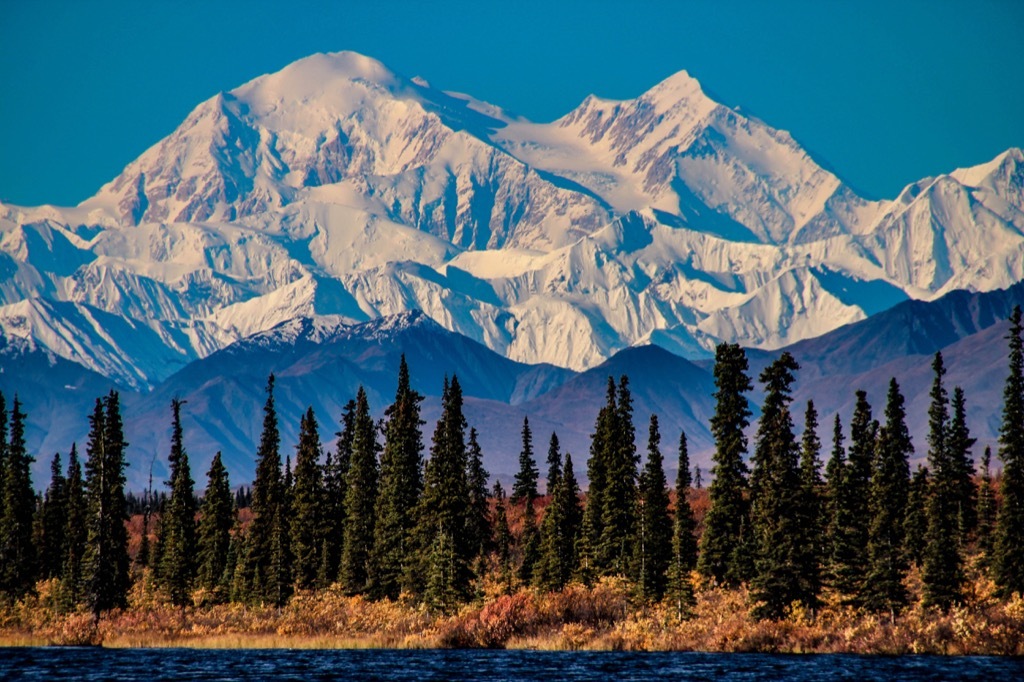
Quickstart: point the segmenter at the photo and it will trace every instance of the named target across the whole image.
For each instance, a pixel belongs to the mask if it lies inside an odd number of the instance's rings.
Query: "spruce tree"
[[[470,428],[467,450],[468,461],[467,478],[469,492],[467,525],[467,529],[473,549],[473,556],[477,558],[485,556],[491,545],[488,492],[487,486],[488,480],[488,474],[483,465],[483,457],[476,429]]]
[[[924,606],[936,606],[945,612],[962,598],[963,569],[959,543],[959,514],[957,474],[951,448],[947,393],[942,381],[945,371],[942,354],[937,352],[932,366],[935,376],[930,394],[931,404],[929,409],[928,458],[932,476],[931,489],[925,506],[928,525],[922,572]]]
[[[51,482],[44,496],[40,512],[41,542],[37,542],[37,547],[39,562],[39,578],[58,578],[61,574],[67,549],[66,545],[67,521],[67,482],[63,472],[60,454],[56,452],[51,464]]]
[[[601,570],[597,554],[604,526],[603,521],[604,500],[607,477],[609,450],[614,447],[614,436],[617,418],[616,387],[613,378],[609,376],[607,381],[606,404],[600,409],[591,438],[590,455],[588,462],[588,479],[589,483],[584,514],[583,530],[578,549],[580,578],[587,583]]]
[[[208,481],[203,499],[197,536],[198,582],[199,586],[214,593],[216,601],[224,601],[228,596],[230,568],[229,553],[231,546],[231,530],[235,523],[235,517],[228,473],[222,462],[221,452],[216,452],[207,475]]]
[[[33,541],[33,522],[36,500],[31,481],[31,464],[34,460],[27,451],[24,432],[26,416],[21,410],[19,398],[15,395],[11,411],[9,440],[6,446],[0,515],[0,589],[13,598],[19,598],[34,589],[36,567],[36,556]]]
[[[994,542],[994,535],[997,515],[993,485],[990,467],[991,463],[991,448],[986,446],[982,459],[981,479],[978,492],[977,509],[977,529],[978,549],[981,555],[981,564],[987,568],[991,566]]]
[[[809,400],[805,412],[803,436],[801,440],[799,472],[800,480],[800,505],[801,519],[799,525],[800,538],[797,542],[797,571],[801,583],[800,592],[806,596],[807,606],[817,608],[822,584],[822,570],[826,557],[825,530],[826,532],[820,457],[821,444],[818,434],[818,416],[813,401]]]
[[[344,531],[346,484],[351,457],[354,434],[356,402],[351,399],[344,406],[341,420],[342,430],[337,432],[336,453],[328,453],[324,468],[323,547],[321,551],[321,564],[317,582],[322,587],[328,586],[337,580],[344,538]]]
[[[606,477],[602,499],[602,532],[597,550],[598,562],[605,574],[612,575],[632,576],[633,554],[632,544],[637,528],[637,471],[638,459],[635,442],[635,430],[632,420],[633,411],[628,376],[622,375],[620,379],[616,400],[616,411],[606,456]]]
[[[495,500],[495,518],[494,529],[495,551],[498,564],[499,577],[505,588],[505,593],[511,593],[512,587],[512,571],[511,552],[512,538],[508,522],[506,497],[500,482],[495,482],[493,490],[493,496]]]
[[[828,582],[837,592],[849,599],[856,595],[859,584],[858,575],[852,567],[855,561],[854,555],[859,551],[856,543],[852,517],[854,512],[847,483],[849,472],[845,449],[843,445],[844,440],[840,415],[836,413],[834,421],[832,453],[826,471],[827,528],[826,532],[827,550]]]
[[[243,567],[244,587],[239,590],[252,600],[281,606],[289,599],[291,584],[282,536],[285,531],[284,506],[286,492],[281,472],[280,439],[274,396],[275,376],[270,374],[266,388],[267,398],[264,408],[263,428],[257,454],[256,471],[252,489],[251,511],[253,516],[248,530],[246,559]]]
[[[814,604],[818,595],[806,593],[799,570],[802,544],[808,540],[802,533],[801,524],[804,517],[798,450],[789,408],[794,373],[800,367],[790,353],[785,352],[762,372],[759,379],[764,385],[766,393],[755,441],[754,466],[750,479],[751,501],[750,521],[755,540],[755,573],[751,582],[755,618],[780,619],[792,603]]]
[[[467,501],[469,497],[465,437],[466,422],[463,413],[462,388],[454,375],[450,384],[446,380],[442,396],[442,411],[432,439],[431,455],[425,467],[424,490],[417,513],[421,558],[419,565],[430,578],[425,595],[427,603],[443,609],[450,595],[455,595],[460,601],[469,597],[472,574],[470,566],[474,550],[467,533]],[[409,585],[416,585],[416,576],[407,577]]]
[[[127,444],[124,440],[118,392],[112,390],[103,400],[97,399],[91,420],[86,464],[87,532],[83,561],[83,588],[85,600],[97,620],[102,611],[125,606],[129,584],[129,562],[125,522],[127,513],[124,491],[126,463],[124,453]]]
[[[879,434],[871,481],[869,508],[871,515],[868,546],[868,572],[864,587],[864,605],[873,611],[888,612],[893,616],[908,602],[908,596],[902,581],[908,567],[904,539],[904,530],[910,483],[909,458],[914,449],[905,422],[904,398],[894,377],[890,382],[885,413],[886,421]]]
[[[76,444],[72,444],[69,459],[66,483],[66,505],[65,550],[62,564],[61,577],[57,600],[58,609],[65,612],[72,610],[83,599],[83,586],[82,582],[83,570],[82,564],[85,551],[86,533],[86,516],[87,512],[84,485],[81,466],[78,457]]]
[[[518,577],[520,582],[525,585],[530,584],[541,560],[541,540],[534,499],[527,497],[524,501],[523,527],[519,541],[520,555],[520,561],[518,569]]]
[[[660,446],[660,434],[657,415],[651,414],[649,427],[647,461],[639,478],[638,495],[637,531],[634,544],[634,564],[633,573],[636,577],[638,595],[641,600],[659,600],[664,596],[667,586],[667,574],[672,557],[673,525],[669,510],[670,503]]]
[[[976,471],[971,450],[976,441],[970,434],[966,421],[966,410],[964,393],[961,387],[955,387],[951,403],[952,415],[947,438],[951,470],[952,484],[955,491],[955,505],[957,509],[958,535],[961,545],[965,545],[977,526],[977,492],[974,481]]]
[[[310,406],[301,420],[296,454],[292,503],[290,518],[291,528],[290,548],[293,558],[293,579],[298,589],[310,589],[315,585],[322,562],[321,552],[324,546],[325,523],[323,514],[325,497],[322,470],[320,464],[322,452],[317,421],[313,410]]]
[[[673,524],[672,545],[672,557],[668,575],[667,595],[675,607],[677,618],[682,618],[696,602],[690,574],[697,565],[696,521],[687,496],[692,483],[689,468],[688,446],[685,431],[680,434],[679,449],[679,463],[675,487],[676,493],[676,506]]]
[[[524,417],[523,425],[521,433],[522,439],[522,446],[519,457],[519,469],[516,475],[510,501],[514,504],[527,500],[534,500],[538,494],[537,482],[539,474],[533,454],[532,432],[529,426],[528,418]]]
[[[919,465],[911,478],[904,524],[904,544],[906,559],[912,565],[919,567],[923,564],[928,528],[928,517],[926,511],[926,505],[930,488],[930,476],[927,467]]]
[[[3,487],[5,479],[6,462],[8,447],[8,421],[6,400],[2,392],[0,392],[0,513],[2,513],[2,505]]]
[[[352,455],[346,484],[344,541],[338,578],[347,594],[361,594],[367,590],[370,572],[369,565],[374,540],[375,524],[375,505],[377,496],[379,473],[377,457],[379,446],[376,436],[376,427],[371,415],[365,390],[360,386],[356,399],[356,409]]]
[[[582,528],[583,511],[580,505],[579,495],[580,491],[575,475],[571,455],[566,453],[564,461],[559,464],[555,488],[550,491],[551,501],[546,511],[541,530],[541,557],[535,572],[535,583],[548,590],[559,590],[568,583],[576,569],[577,562],[576,547]]]
[[[999,440],[999,458],[1004,463],[1000,486],[1001,500],[997,516],[992,562],[993,578],[1002,595],[1008,596],[1014,593],[1024,594],[1024,339],[1022,335],[1022,313],[1019,305],[1014,308],[1010,317],[1009,344],[1009,372],[1003,394],[1004,401]]]
[[[846,483],[851,514],[850,518],[851,538],[855,551],[851,557],[852,561],[847,566],[851,580],[850,586],[859,596],[864,586],[864,582],[868,568],[868,554],[867,549],[871,516],[869,507],[870,493],[870,485],[875,454],[878,422],[873,420],[871,406],[868,402],[866,392],[862,390],[857,390],[854,410],[850,424],[850,441],[846,474]]]
[[[373,554],[371,562],[370,591],[374,597],[396,599],[402,591],[404,577],[409,574],[413,561],[415,514],[423,486],[423,444],[421,428],[424,423],[420,416],[420,404],[424,397],[411,388],[407,363],[403,354],[401,358],[398,375],[398,386],[393,404],[386,410],[384,431],[385,443],[380,462],[379,491],[375,507],[376,521]]]
[[[552,432],[549,444],[547,459],[548,471],[546,492],[548,496],[553,496],[555,492],[561,472],[562,458],[559,440],[556,432]]]
[[[722,584],[737,585],[748,578],[749,558],[745,555],[750,541],[743,533],[747,524],[748,504],[745,496],[747,485],[746,475],[748,470],[743,458],[746,452],[747,442],[744,430],[749,424],[750,411],[745,395],[752,387],[747,371],[748,365],[745,353],[739,345],[722,343],[717,346],[714,372],[716,391],[714,395],[716,406],[711,422],[711,431],[715,441],[714,466],[714,479],[709,490],[710,505],[705,518],[705,529],[701,539],[697,568],[701,574]]]
[[[167,591],[172,604],[182,606],[189,604],[196,568],[196,551],[194,482],[191,476],[188,456],[183,444],[183,432],[180,413],[183,402],[175,397],[172,401],[172,427],[171,450],[168,458],[170,478],[166,483],[171,490],[166,509],[161,518],[161,534],[159,540],[161,547],[161,560],[157,573],[160,583]]]

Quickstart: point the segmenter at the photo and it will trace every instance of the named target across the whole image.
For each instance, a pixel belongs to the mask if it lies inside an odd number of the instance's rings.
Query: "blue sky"
[[[443,89],[467,92],[537,121],[557,119],[590,93],[611,98],[634,97],[673,72],[686,68],[718,101],[744,109],[774,126],[789,130],[812,154],[860,191],[874,197],[892,197],[910,181],[987,160],[1008,147],[1024,145],[1024,2],[1005,0],[885,2],[664,2],[626,1],[411,2],[386,1],[342,2],[103,2],[12,0],[0,4],[0,200],[23,204],[73,204],[89,196],[149,146],[172,131],[198,102],[314,52],[349,49],[373,56],[406,76],[421,75]]]

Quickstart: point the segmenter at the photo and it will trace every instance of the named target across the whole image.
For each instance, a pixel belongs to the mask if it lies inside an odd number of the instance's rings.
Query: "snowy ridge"
[[[866,201],[813,159],[789,134],[712,100],[687,72],[676,73],[633,100],[613,101],[593,96],[553,123],[532,123],[472,97],[440,91],[421,79],[407,79],[366,56],[346,52],[314,55],[203,102],[178,127],[77,208],[0,206],[0,330],[130,387],[149,388],[196,359],[297,318],[325,318],[325,325],[357,323],[415,311],[516,361],[582,369],[597,366],[622,348],[649,342],[698,358],[723,339],[770,350],[863,319],[905,298],[930,300],[954,290],[990,291],[1024,279],[1024,152],[1012,148],[987,163],[912,183],[893,201]]]

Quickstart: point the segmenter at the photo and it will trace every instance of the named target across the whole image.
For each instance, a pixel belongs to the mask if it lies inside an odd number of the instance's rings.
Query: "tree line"
[[[926,464],[911,474],[909,462],[914,449],[906,424],[905,401],[896,379],[892,379],[880,419],[860,390],[846,430],[838,413],[832,425],[830,457],[823,470],[817,410],[809,400],[799,435],[790,408],[799,364],[786,352],[760,372],[765,397],[750,454],[746,435],[752,414],[746,395],[753,387],[745,351],[733,343],[716,348],[713,475],[702,534],[689,501],[693,487],[686,434],[680,434],[674,496],[666,478],[658,416],[650,416],[644,457],[638,448],[629,378],[608,379],[605,403],[596,417],[586,469],[590,488],[582,495],[571,454],[563,453],[556,433],[548,441],[544,498],[529,419],[523,419],[518,472],[508,496],[499,482],[490,489],[477,432],[464,418],[462,389],[455,375],[443,382],[440,415],[425,458],[421,395],[411,387],[405,356],[400,361],[395,398],[378,423],[363,389],[343,407],[333,447],[325,448],[312,407],[302,416],[295,456],[282,457],[272,374],[268,379],[254,483],[234,494],[219,452],[211,462],[204,493],[197,498],[181,425],[182,400],[171,403],[171,443],[166,496],[132,497],[132,507],[143,510],[143,532],[132,568],[128,550],[124,433],[116,391],[95,401],[83,469],[74,445],[65,470],[59,453],[52,460],[50,486],[39,496],[32,488],[23,409],[16,395],[10,412],[0,394],[0,590],[11,600],[25,596],[43,579],[55,579],[55,603],[60,610],[89,609],[95,614],[125,605],[132,580],[146,580],[180,607],[197,601],[284,604],[298,591],[336,587],[351,595],[417,601],[443,613],[479,596],[488,579],[509,592],[527,584],[547,591],[612,575],[629,579],[638,603],[668,599],[682,617],[695,602],[695,584],[748,585],[756,616],[777,619],[795,607],[817,609],[826,590],[852,606],[894,615],[910,602],[906,579],[911,567],[919,568],[925,605],[947,610],[963,598],[968,556],[976,557],[1004,596],[1024,592],[1024,350],[1021,309],[1010,314],[1009,357],[998,452],[1003,467],[997,495],[988,448],[982,456],[980,476],[975,467],[964,392],[946,387],[942,354],[934,355]]]

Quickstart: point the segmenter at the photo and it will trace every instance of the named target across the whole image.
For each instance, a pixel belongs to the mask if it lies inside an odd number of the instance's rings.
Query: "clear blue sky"
[[[688,69],[718,101],[745,109],[774,126],[788,130],[814,155],[864,194],[890,198],[912,180],[988,160],[1009,146],[1024,146],[1024,2],[1005,0],[882,2],[696,2],[592,1],[428,2],[365,0],[359,3],[178,1],[113,2],[4,0],[0,12],[0,200],[23,204],[74,204],[89,196],[144,150],[174,129],[198,102],[314,52],[350,49],[375,57],[403,75],[421,75],[440,88],[467,92],[538,121],[558,118],[590,93],[612,98],[632,98],[676,70]]]

